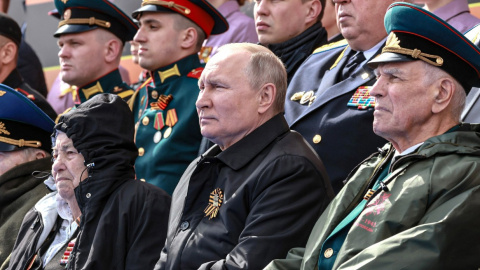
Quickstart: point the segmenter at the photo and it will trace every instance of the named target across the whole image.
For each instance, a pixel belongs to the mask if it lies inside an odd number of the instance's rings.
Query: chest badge
[[[356,91],[349,101],[347,105],[347,106],[352,107],[356,107],[359,109],[366,109],[375,107],[375,97],[371,96],[370,94],[371,86],[360,86]]]
[[[301,105],[305,105],[306,103],[309,107],[312,104],[316,97],[314,91],[312,90],[308,91],[303,91],[295,93],[291,96],[290,100],[293,101],[298,101]]]
[[[223,198],[224,198],[223,192],[220,188],[216,188],[215,190],[211,192],[208,206],[204,209],[205,217],[209,217],[209,219],[215,218],[216,217],[223,202]]]

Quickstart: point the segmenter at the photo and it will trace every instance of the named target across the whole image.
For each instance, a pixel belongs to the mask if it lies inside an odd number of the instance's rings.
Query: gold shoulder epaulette
[[[477,25],[468,31],[464,34],[471,42],[477,44],[479,42],[480,34],[480,24]]]
[[[348,45],[346,39],[342,39],[342,40],[326,44],[314,50],[315,51],[311,54],[315,54],[321,52],[327,51],[331,49],[342,47]]]

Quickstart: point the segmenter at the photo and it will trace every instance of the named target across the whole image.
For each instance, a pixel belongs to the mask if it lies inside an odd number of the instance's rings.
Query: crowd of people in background
[[[48,91],[40,62],[15,19],[8,15],[9,0],[0,0],[0,269],[151,269],[162,270],[207,269],[322,269],[480,269],[480,220],[475,212],[480,209],[480,68],[480,19],[471,14],[467,0],[214,0],[139,0],[137,10],[128,15],[110,0],[54,0],[55,9],[48,14],[60,20],[57,29],[50,29],[59,47],[60,72]],[[126,45],[130,48],[133,63],[142,69],[134,82],[120,61]]]

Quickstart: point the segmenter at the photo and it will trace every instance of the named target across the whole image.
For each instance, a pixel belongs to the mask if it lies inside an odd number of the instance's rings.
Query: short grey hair
[[[244,71],[247,77],[249,85],[252,89],[260,90],[265,84],[270,83],[274,84],[277,90],[274,102],[273,109],[276,114],[284,111],[284,107],[287,87],[287,75],[285,67],[283,63],[275,54],[265,47],[260,45],[249,43],[232,43],[221,46],[216,53],[223,51],[238,51],[243,50],[251,53],[250,58]]]

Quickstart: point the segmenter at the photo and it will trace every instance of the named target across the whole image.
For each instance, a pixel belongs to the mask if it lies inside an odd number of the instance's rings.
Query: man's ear
[[[461,89],[457,89],[456,86],[455,82],[450,78],[442,78],[438,83],[437,92],[436,90],[434,103],[432,107],[432,112],[434,113],[438,113],[442,111],[449,106],[450,103],[452,98],[455,91],[462,91]]]
[[[196,29],[192,27],[190,27],[182,31],[180,38],[181,38],[180,43],[182,49],[188,49],[196,46],[198,37],[198,34]]]
[[[123,45],[121,41],[117,39],[110,39],[105,45],[105,60],[108,64],[109,63],[116,61],[118,59],[118,55],[122,53]]]
[[[43,150],[37,149],[35,152],[35,158],[36,160],[45,158],[47,155],[45,151]]]
[[[312,1],[308,1],[308,2],[304,4],[307,5],[308,10],[307,8],[305,19],[305,24],[308,25],[313,22],[313,23],[317,22],[318,18],[319,15],[324,7],[322,5],[319,0],[314,0]],[[330,0],[326,0],[328,1]]]
[[[277,89],[273,83],[268,83],[264,85],[260,91],[259,96],[259,106],[258,110],[259,114],[262,114],[266,112],[273,106],[275,99]]]
[[[15,43],[9,41],[1,48],[0,49],[0,59],[1,63],[5,65],[11,63],[11,62],[16,60],[16,56],[17,54],[18,48]]]

